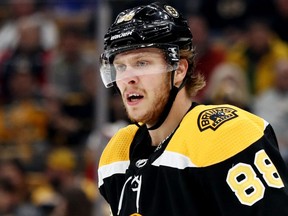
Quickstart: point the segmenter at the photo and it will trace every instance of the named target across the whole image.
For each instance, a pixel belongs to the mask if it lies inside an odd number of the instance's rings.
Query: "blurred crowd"
[[[99,7],[104,2],[108,3],[111,20],[123,9],[143,3],[153,2],[146,0],[111,0],[107,1],[85,0],[1,0],[0,7],[0,216],[81,216],[108,215],[108,210],[97,189],[97,177],[96,173],[99,156],[107,141],[115,131],[129,123],[120,98],[114,90],[109,91],[107,98],[108,115],[107,122],[99,128],[95,127],[99,97],[98,53],[103,39],[99,37]],[[196,48],[197,69],[206,77],[207,85],[195,98],[197,102],[207,104],[220,104],[227,103],[236,105],[263,117],[274,127],[279,143],[281,153],[288,164],[288,27],[288,0],[187,0],[183,1],[169,0],[167,2],[179,9],[187,18],[193,34],[193,41]]]

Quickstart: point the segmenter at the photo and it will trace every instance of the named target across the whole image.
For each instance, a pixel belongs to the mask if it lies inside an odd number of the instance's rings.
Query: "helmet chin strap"
[[[170,91],[168,100],[164,108],[162,113],[159,118],[159,119],[156,123],[156,124],[146,129],[149,130],[154,130],[160,127],[166,119],[172,107],[174,101],[180,89],[181,89],[184,87],[186,80],[186,76],[180,86],[178,88],[175,86],[174,85],[174,79],[175,69],[171,74],[171,85],[172,87]],[[138,123],[137,125],[139,126]]]
[[[149,130],[154,130],[160,127],[166,119],[172,107],[174,101],[179,90],[177,87],[173,86],[172,87],[170,91],[168,100],[164,108],[162,113],[161,114],[158,121],[157,120],[156,124],[146,129]]]

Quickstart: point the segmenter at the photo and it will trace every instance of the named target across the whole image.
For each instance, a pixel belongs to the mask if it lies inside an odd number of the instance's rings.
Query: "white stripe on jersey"
[[[98,187],[99,187],[103,184],[103,180],[106,178],[111,176],[115,174],[125,174],[126,170],[127,170],[130,163],[130,161],[119,161],[121,162],[116,162],[106,165],[103,166],[98,169]]]
[[[155,160],[152,164],[152,165],[157,166],[161,166],[161,165],[170,167],[174,168],[183,169],[189,167],[196,167],[196,165],[191,162],[190,158],[184,155],[174,152],[168,151],[164,151],[160,157]]]

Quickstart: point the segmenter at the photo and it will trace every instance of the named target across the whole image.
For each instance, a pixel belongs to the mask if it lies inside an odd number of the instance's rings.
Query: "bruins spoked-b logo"
[[[179,14],[177,10],[173,7],[169,5],[165,5],[164,7],[167,12],[172,16],[176,18],[180,17],[179,16]]]
[[[210,128],[210,129],[215,130],[221,126],[224,123],[234,118],[238,117],[239,116],[235,113],[238,112],[234,109],[229,107],[216,107],[214,108],[205,110],[200,113],[198,117],[198,126],[201,132],[202,131],[203,131]]]

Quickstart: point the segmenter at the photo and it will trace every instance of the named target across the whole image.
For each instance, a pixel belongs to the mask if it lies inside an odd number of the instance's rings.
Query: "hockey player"
[[[277,141],[271,125],[263,119],[232,105],[203,105],[195,103],[192,98],[205,83],[202,77],[194,71],[195,50],[192,43],[192,35],[186,21],[176,9],[169,5],[153,3],[126,10],[120,13],[105,35],[104,51],[101,57],[101,76],[106,87],[115,86],[121,95],[129,117],[134,123],[118,131],[107,145],[101,156],[98,173],[100,191],[109,204],[113,215],[130,216],[225,216],[274,216],[288,216],[288,176],[287,169],[279,153]]]

